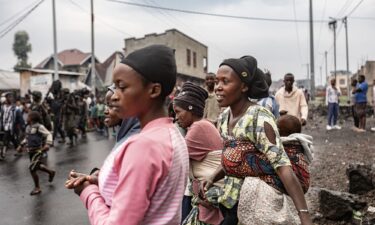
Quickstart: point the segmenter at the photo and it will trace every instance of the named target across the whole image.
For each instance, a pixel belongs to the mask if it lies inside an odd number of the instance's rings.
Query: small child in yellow
[[[38,111],[33,111],[28,114],[27,121],[28,125],[26,128],[26,135],[25,139],[21,142],[21,146],[18,147],[18,151],[20,151],[22,147],[26,146],[30,158],[30,162],[29,169],[33,179],[35,185],[34,189],[30,193],[30,195],[36,195],[41,193],[41,189],[39,183],[39,178],[37,172],[39,170],[49,174],[49,182],[52,182],[55,175],[55,171],[48,168],[42,161],[43,152],[48,151],[53,141],[52,135],[41,123],[41,117]]]

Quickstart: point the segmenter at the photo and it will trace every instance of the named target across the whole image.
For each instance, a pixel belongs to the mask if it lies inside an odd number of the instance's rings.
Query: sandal
[[[48,181],[51,182],[52,182],[56,173],[55,171],[52,171],[50,175],[49,174],[49,178]]]
[[[37,195],[41,193],[41,189],[35,189],[29,193],[31,194],[29,195]]]

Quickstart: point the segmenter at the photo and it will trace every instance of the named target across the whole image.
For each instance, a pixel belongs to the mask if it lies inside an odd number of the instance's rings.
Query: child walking
[[[38,170],[48,173],[49,177],[48,181],[51,182],[53,181],[55,175],[55,171],[50,169],[42,162],[42,158],[43,152],[48,151],[50,146],[53,141],[52,135],[41,123],[41,118],[40,113],[36,111],[33,111],[28,114],[27,121],[28,125],[26,128],[26,136],[19,147],[18,151],[20,151],[22,147],[26,145],[27,150],[29,154],[30,162],[29,169],[34,182],[35,187],[30,193],[30,195],[36,195],[41,193],[41,190],[39,182],[39,177],[37,173]]]

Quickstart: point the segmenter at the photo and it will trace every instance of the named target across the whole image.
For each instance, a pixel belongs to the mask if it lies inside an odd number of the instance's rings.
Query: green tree
[[[17,57],[17,63],[14,67],[14,70],[17,71],[21,68],[31,68],[31,64],[27,63],[28,58],[28,54],[32,49],[31,44],[27,41],[29,41],[29,37],[27,32],[25,31],[18,31],[15,35],[14,39],[13,48],[14,53]]]

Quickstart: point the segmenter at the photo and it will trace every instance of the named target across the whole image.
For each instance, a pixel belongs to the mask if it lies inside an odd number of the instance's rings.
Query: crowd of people
[[[1,97],[0,122],[0,131],[2,143],[0,160],[5,160],[11,145],[16,149],[14,156],[20,157],[26,149],[30,159],[29,170],[34,183],[31,195],[41,194],[38,171],[48,173],[48,181],[53,182],[56,171],[46,166],[47,152],[51,146],[65,143],[75,147],[79,135],[84,139],[88,130],[107,136],[112,127],[116,143],[102,164],[87,173],[71,170],[64,186],[75,191],[87,209],[91,224],[180,224],[184,225],[277,224],[312,224],[304,194],[308,191],[310,184],[309,166],[313,159],[313,144],[312,137],[301,132],[308,119],[308,97],[305,91],[294,86],[294,75],[288,72],[284,77],[284,85],[273,96],[269,91],[272,81],[270,71],[264,72],[258,68],[258,61],[252,56],[224,59],[216,73],[207,73],[204,87],[187,81],[180,87],[176,87],[177,68],[173,49],[162,45],[152,45],[129,54],[114,68],[113,83],[104,95],[93,95],[87,88],[71,92],[58,81],[54,82],[45,97],[38,91],[29,92],[25,97],[16,99],[12,92],[3,93]],[[363,75],[352,82],[352,113],[355,125],[354,131],[365,132],[366,126],[367,84]],[[332,79],[326,91],[326,103],[328,107],[328,117],[327,130],[340,129],[338,119],[340,91]]]
[[[303,91],[294,87],[294,75],[286,74],[284,78],[285,86],[273,96],[269,94],[270,74],[265,74],[259,69],[257,60],[251,56],[227,59],[222,62],[216,74],[206,74],[206,89],[189,82],[184,83],[182,87],[176,90],[176,65],[173,50],[163,45],[153,45],[131,53],[116,66],[113,73],[113,85],[109,88],[106,98],[109,112],[105,124],[118,126],[117,142],[100,167],[92,169],[90,173],[83,173],[72,170],[65,184],[68,189],[73,189],[87,209],[91,224],[215,224],[312,224],[304,195],[308,190],[310,182],[309,164],[312,160],[312,137],[301,133],[302,127],[307,121],[308,107]],[[165,104],[167,98],[170,105]]]
[[[352,79],[351,82],[350,102],[351,106],[352,116],[354,124],[352,128],[353,131],[361,133],[366,132],[366,119],[368,108],[368,101],[367,96],[368,88],[368,84],[365,79],[365,75],[359,75],[358,79]],[[326,105],[328,105],[328,122],[325,130],[330,130],[335,129],[339,130],[342,128],[338,124],[339,106],[341,93],[340,89],[336,87],[336,79],[331,79],[329,85],[326,90]],[[375,115],[375,82],[374,80],[373,101],[373,112]],[[375,132],[375,126],[369,129]]]
[[[78,135],[85,139],[87,130],[95,130],[108,137],[108,128],[113,126],[105,126],[105,114],[109,114],[103,102],[103,98],[99,95],[95,97],[86,89],[77,90],[72,92],[66,88],[62,88],[60,81],[55,81],[51,86],[48,92],[44,97],[40,91],[31,91],[22,98],[16,95],[12,92],[6,92],[1,94],[0,115],[0,135],[1,139],[0,160],[5,160],[9,154],[8,150],[15,149],[14,156],[18,157],[22,156],[24,151],[28,152],[30,160],[30,164],[29,169],[35,185],[34,189],[30,193],[32,196],[41,193],[37,171],[42,171],[49,174],[49,182],[53,181],[56,172],[45,165],[48,155],[47,153],[50,147],[58,144],[66,144],[71,147],[77,145]],[[115,133],[115,126],[113,130]]]
[[[270,71],[265,73],[258,68],[258,61],[252,56],[224,59],[216,73],[207,73],[204,87],[187,81],[180,87],[176,87],[177,70],[173,50],[163,45],[152,45],[129,54],[115,68],[113,74],[113,85],[109,86],[105,94],[95,96],[85,89],[72,92],[62,87],[59,81],[54,82],[45,97],[38,91],[29,92],[24,98],[18,99],[11,92],[3,93],[1,98],[0,125],[2,140],[0,159],[4,161],[8,154],[7,150],[13,145],[16,157],[22,156],[25,149],[28,153],[30,160],[29,170],[34,183],[31,195],[41,194],[38,171],[46,172],[49,183],[54,180],[56,171],[46,166],[47,152],[51,146],[65,143],[67,137],[69,146],[77,145],[77,137],[85,138],[88,129],[107,136],[111,127],[116,143],[102,164],[87,173],[71,170],[64,186],[75,191],[87,209],[91,224],[180,224],[184,225],[277,224],[312,224],[304,194],[308,191],[310,184],[309,166],[313,159],[313,137],[302,133],[308,117],[308,104],[305,92],[294,85],[294,75],[288,72],[284,77],[284,85],[273,96],[269,91],[272,81]],[[363,75],[352,81],[354,131],[364,132],[366,124],[367,84]],[[333,79],[326,91],[326,103],[328,107],[328,117],[327,130],[342,129],[338,124],[339,100],[340,92]]]
[[[180,87],[176,86],[177,69],[173,50],[163,45],[154,45],[132,52],[116,66],[113,73],[113,83],[104,95],[94,95],[87,89],[72,91],[61,86],[59,81],[54,82],[44,99],[40,91],[29,92],[24,98],[17,98],[11,91],[1,94],[0,123],[0,133],[2,142],[0,160],[5,160],[12,145],[15,150],[14,155],[19,158],[26,149],[30,159],[29,170],[35,186],[29,195],[41,194],[38,171],[46,172],[49,182],[53,182],[56,171],[46,166],[49,148],[57,144],[77,145],[77,137],[86,138],[86,131],[94,131],[109,137],[109,129],[113,129],[116,143],[102,164],[87,174],[72,170],[65,184],[66,188],[75,190],[88,211],[91,224],[180,224],[184,225],[275,224],[312,224],[304,194],[308,191],[310,183],[309,166],[313,159],[313,144],[312,137],[302,132],[308,118],[308,98],[305,91],[294,86],[294,74],[285,73],[283,86],[273,95],[268,91],[272,83],[271,73],[260,70],[256,59],[251,56],[223,60],[216,73],[207,73],[204,87],[187,81]],[[351,101],[355,132],[366,132],[367,83],[361,74],[358,80],[352,80]],[[327,130],[341,129],[338,123],[340,89],[336,87],[336,80],[332,79],[326,91],[326,103],[328,107]]]
[[[309,165],[312,160],[312,137],[301,133],[307,121],[308,107],[304,92],[294,86],[294,75],[289,73],[284,76],[284,86],[273,96],[268,92],[272,81],[270,73],[258,69],[258,61],[251,56],[223,60],[216,73],[207,74],[204,88],[188,81],[176,89],[176,64],[173,50],[163,45],[152,45],[129,54],[113,71],[113,83],[103,96],[95,96],[85,89],[72,92],[62,87],[59,81],[54,82],[45,97],[38,91],[29,92],[24,98],[16,99],[12,92],[2,93],[0,116],[0,128],[3,142],[0,159],[5,161],[12,143],[16,157],[22,156],[25,149],[28,153],[30,160],[29,170],[35,186],[29,195],[41,194],[38,171],[46,172],[49,182],[53,182],[56,171],[46,166],[47,153],[51,146],[66,143],[70,146],[77,145],[77,137],[85,138],[88,129],[109,136],[108,128],[112,128],[117,142],[99,169],[94,167],[88,174],[72,170],[64,186],[69,189],[74,189],[87,209],[91,224],[173,224],[196,225],[211,224],[215,225],[242,224],[312,224],[304,195],[308,191],[310,180]]]

